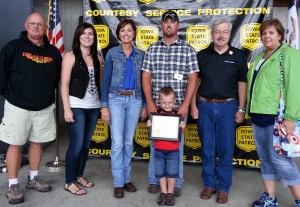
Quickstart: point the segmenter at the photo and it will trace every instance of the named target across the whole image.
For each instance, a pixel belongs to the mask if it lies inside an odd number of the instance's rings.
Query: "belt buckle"
[[[122,90],[121,93],[122,95],[127,96],[128,95],[128,91],[124,90]]]
[[[121,95],[128,96],[133,94],[133,91],[129,90],[122,90],[121,93]]]

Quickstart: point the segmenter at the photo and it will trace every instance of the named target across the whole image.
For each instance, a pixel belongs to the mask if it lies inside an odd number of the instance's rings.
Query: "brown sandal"
[[[64,187],[65,191],[67,191],[74,195],[78,196],[85,195],[87,192],[83,189],[82,189],[79,187],[78,186],[76,183],[69,183],[64,185],[66,186]],[[73,191],[69,188],[73,185],[76,186],[77,189]],[[80,192],[81,190],[81,194]]]
[[[88,188],[92,188],[94,185],[92,182],[83,177],[78,177],[77,179],[77,183],[84,187]]]

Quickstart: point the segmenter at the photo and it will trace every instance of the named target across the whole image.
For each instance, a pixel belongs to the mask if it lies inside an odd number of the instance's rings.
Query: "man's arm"
[[[199,84],[198,84],[195,91],[191,101],[190,108],[190,114],[193,119],[198,119],[198,112],[199,114],[198,109],[196,103],[197,102],[196,98],[197,100],[197,93],[199,86]]]
[[[198,73],[195,72],[188,75],[188,82],[187,86],[183,103],[179,106],[178,110],[178,114],[181,114],[183,117],[184,118],[186,117],[188,113],[188,109],[195,92],[196,88],[197,88],[198,78]]]
[[[154,101],[153,102],[152,92],[152,88],[151,77],[152,77],[150,72],[143,71],[142,74],[142,86],[145,97],[146,98],[147,106],[148,113],[155,112],[157,112],[157,107]]]
[[[239,109],[245,110],[246,102],[246,97],[247,83],[245,82],[238,82],[238,86],[239,100]],[[236,116],[236,120],[234,120],[238,123],[242,123],[244,121],[245,117],[245,112],[237,111]]]

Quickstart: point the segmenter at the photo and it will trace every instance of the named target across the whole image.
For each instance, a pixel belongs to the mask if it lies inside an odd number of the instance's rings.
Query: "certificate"
[[[169,114],[155,113],[151,113],[150,117],[150,121],[153,123],[149,129],[149,139],[156,140],[176,141],[180,141],[181,133],[181,129],[179,126],[181,119],[181,115],[179,114]]]

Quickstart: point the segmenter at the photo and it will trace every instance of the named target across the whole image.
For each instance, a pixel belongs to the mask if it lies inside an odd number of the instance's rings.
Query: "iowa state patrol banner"
[[[116,36],[116,28],[121,19],[130,18],[136,22],[137,30],[135,46],[144,51],[153,43],[162,38],[162,34],[160,26],[161,20],[161,15],[167,10],[171,9],[177,12],[180,22],[179,34],[181,38],[190,44],[198,52],[203,49],[208,47],[211,41],[211,24],[215,19],[224,17],[229,18],[233,25],[230,44],[244,51],[248,58],[248,62],[252,62],[253,58],[264,48],[260,40],[259,29],[261,22],[272,17],[273,0],[267,0],[192,0],[117,0],[83,0],[83,21],[88,22],[93,24],[97,32],[99,53],[105,58],[107,51],[112,47],[119,45],[119,42]],[[251,120],[247,120],[243,125],[238,125],[236,129],[236,144],[233,162],[234,165],[251,167],[259,167],[259,163],[252,133]],[[200,154],[201,144],[198,135],[195,121],[189,118],[185,133],[184,161],[191,163],[201,163],[201,158]],[[109,157],[110,151],[110,136],[109,127],[100,120],[98,121],[90,147],[90,156],[96,156]],[[134,138],[134,151],[133,158],[138,159],[149,159],[149,150],[150,142],[148,139],[148,130],[144,122],[139,122],[137,128]]]

